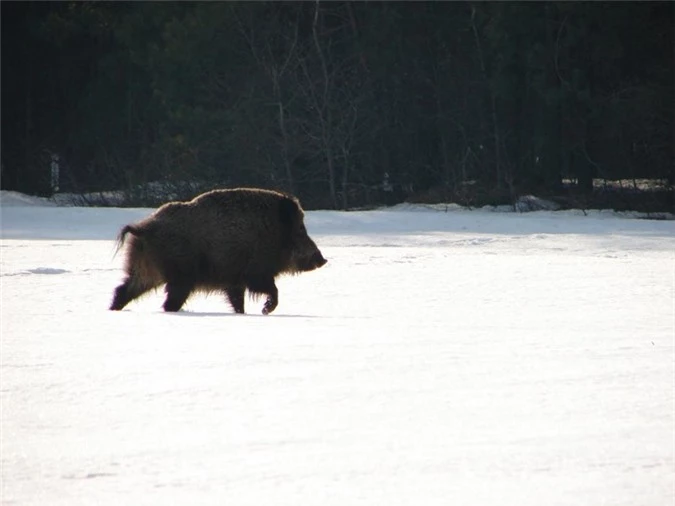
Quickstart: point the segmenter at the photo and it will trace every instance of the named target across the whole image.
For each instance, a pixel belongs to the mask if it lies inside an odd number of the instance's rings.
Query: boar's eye
[[[306,228],[303,223],[299,223],[296,232],[299,236],[302,236],[307,235],[307,231]]]

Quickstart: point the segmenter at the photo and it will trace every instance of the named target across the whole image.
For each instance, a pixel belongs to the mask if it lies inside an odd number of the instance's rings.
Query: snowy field
[[[234,315],[220,296],[194,297],[180,314],[161,313],[162,293],[153,294],[117,313],[106,310],[121,276],[122,255],[112,256],[118,228],[150,213],[148,209],[63,208],[3,191],[1,214],[1,441],[2,505],[118,505],[517,506],[671,506],[675,495],[675,222],[641,220],[606,212],[539,212],[527,214],[409,208],[364,212],[308,212],[307,229],[330,262],[321,270],[279,280],[280,304],[273,315],[261,316],[262,301],[248,301],[246,315]]]

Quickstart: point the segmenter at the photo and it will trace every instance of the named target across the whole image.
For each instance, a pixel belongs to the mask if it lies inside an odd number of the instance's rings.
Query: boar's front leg
[[[263,307],[262,313],[265,315],[270,314],[278,305],[278,291],[275,285],[273,291],[269,293],[266,301]]]
[[[244,307],[245,287],[241,286],[229,286],[224,289],[225,294],[229,301],[235,313],[243,314],[245,312]]]
[[[263,308],[262,313],[266,315],[274,311],[278,304],[278,290],[275,284],[273,276],[268,278],[262,278],[251,280],[248,284],[249,291],[255,294],[266,294],[267,298]]]

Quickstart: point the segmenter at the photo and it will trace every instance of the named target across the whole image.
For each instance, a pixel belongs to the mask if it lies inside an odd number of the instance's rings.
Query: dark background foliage
[[[299,195],[306,208],[345,208],[410,201],[453,201],[468,205],[511,202],[525,193],[551,197],[564,204],[672,211],[675,130],[674,53],[675,2],[36,2],[0,2],[2,21],[2,188],[51,195],[50,164],[58,155],[61,192],[126,191],[130,203],[153,203],[145,192],[150,182],[168,185],[182,198],[212,186],[257,186],[282,189]],[[642,180],[653,180],[649,192]]]

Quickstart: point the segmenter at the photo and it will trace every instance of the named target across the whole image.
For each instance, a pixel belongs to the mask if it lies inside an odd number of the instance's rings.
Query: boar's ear
[[[279,215],[281,223],[286,226],[290,227],[296,222],[298,218],[299,210],[298,205],[296,201],[287,197],[285,197],[280,200],[279,205]]]

